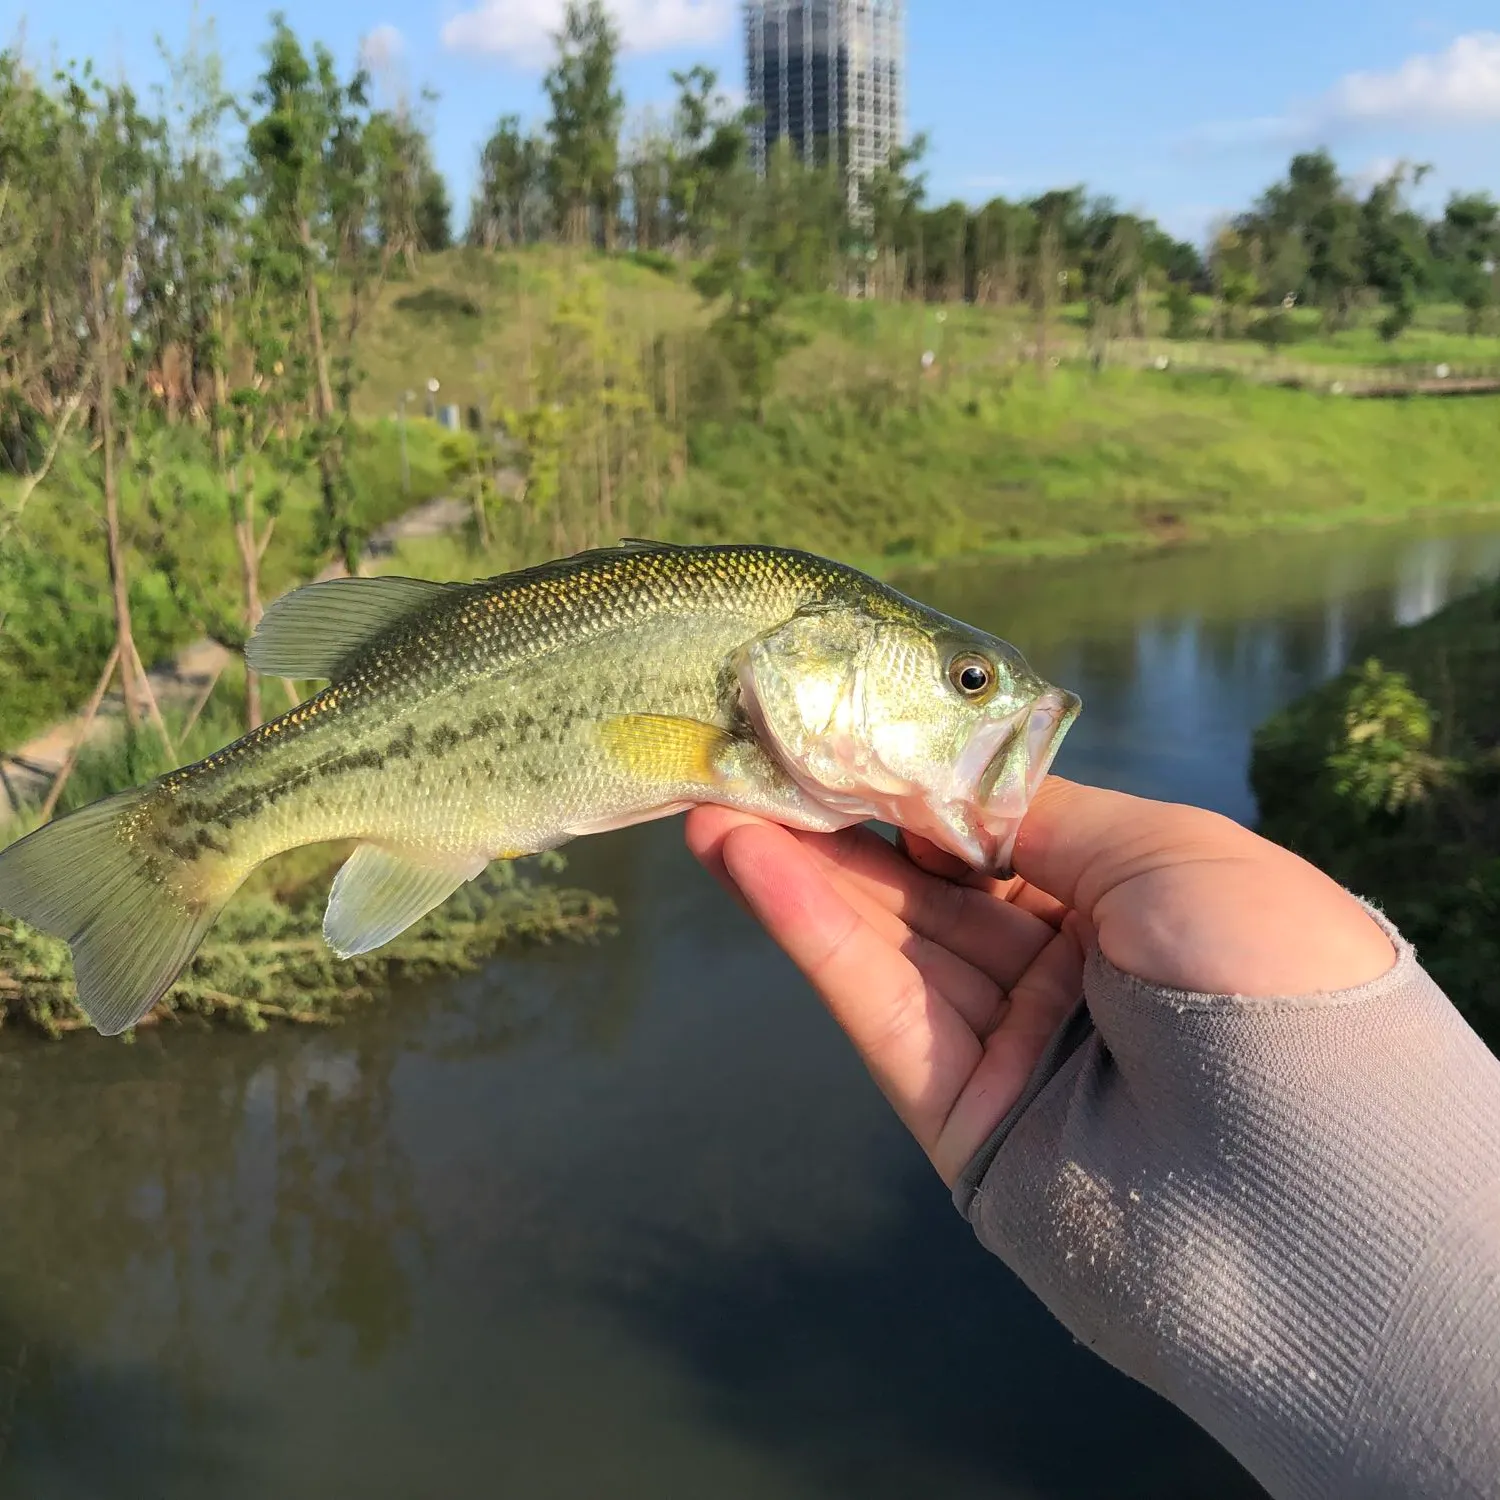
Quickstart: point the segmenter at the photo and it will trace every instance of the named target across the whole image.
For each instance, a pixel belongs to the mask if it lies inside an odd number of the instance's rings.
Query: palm
[[[1043,1050],[1081,994],[1083,955],[1066,907],[1021,880],[1002,882],[982,878],[925,844],[910,840],[906,855],[866,828],[829,836],[797,833],[726,809],[701,807],[687,818],[687,840],[696,856],[745,900],[812,983],[857,1047],[883,1091],[945,1179],[951,1182],[1016,1101]]]

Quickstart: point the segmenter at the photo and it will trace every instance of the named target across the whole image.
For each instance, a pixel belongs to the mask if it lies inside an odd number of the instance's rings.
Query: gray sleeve
[[[1500,1065],[1418,964],[1414,951],[1381,919],[1398,948],[1397,964],[1382,980],[1340,993],[1271,1000],[1165,991],[1131,978],[1094,953],[1085,974],[1085,1004],[1057,1037],[1024,1096],[956,1185],[955,1202],[980,1237],[1087,1347],[1171,1401],[1218,1439],[1277,1498],[1500,1497]]]

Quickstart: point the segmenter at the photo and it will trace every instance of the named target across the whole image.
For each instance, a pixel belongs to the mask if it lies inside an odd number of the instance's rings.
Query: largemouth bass
[[[133,1026],[167,991],[233,893],[262,861],[308,843],[354,839],[358,846],[332,882],[324,938],[341,957],[371,951],[396,937],[496,859],[511,859],[706,803],[729,804],[802,829],[829,831],[877,817],[922,835],[983,871],[1006,870],[1021,818],[1081,703],[1039,679],[1011,645],[923,606],[853,569],[812,555],[757,545],[686,547],[644,542],[597,550],[489,580],[455,584],[396,577],[331,579],[292,592],[270,606],[245,651],[249,665],[266,674],[329,683],[312,698],[204,760],[50,822],[0,855],[0,907],[71,944],[80,1006],[106,1036]]]

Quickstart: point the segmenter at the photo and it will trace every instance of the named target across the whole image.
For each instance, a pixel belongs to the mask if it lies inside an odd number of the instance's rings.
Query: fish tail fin
[[[235,880],[229,889],[183,895],[187,866],[154,841],[147,850],[130,832],[141,827],[153,790],[148,787],[113,795],[46,824],[0,853],[0,909],[68,942],[73,953],[78,1003],[100,1034],[114,1036],[136,1024],[172,986],[240,881]]]

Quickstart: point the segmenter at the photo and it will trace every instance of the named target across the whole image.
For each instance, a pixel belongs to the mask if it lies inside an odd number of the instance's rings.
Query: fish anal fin
[[[735,743],[734,736],[724,728],[691,718],[651,714],[631,714],[612,717],[601,722],[599,733],[605,749],[617,763],[648,784],[666,786],[687,784],[716,785],[723,779],[719,758]]]
[[[459,854],[410,847],[362,843],[338,871],[331,890],[323,926],[325,941],[343,959],[382,947],[433,910],[467,882],[481,873],[489,862],[488,856]]]
[[[246,662],[260,673],[296,679],[337,679],[349,658],[391,627],[424,609],[463,585],[402,577],[340,577],[308,585],[280,597],[267,608],[245,649]]]

